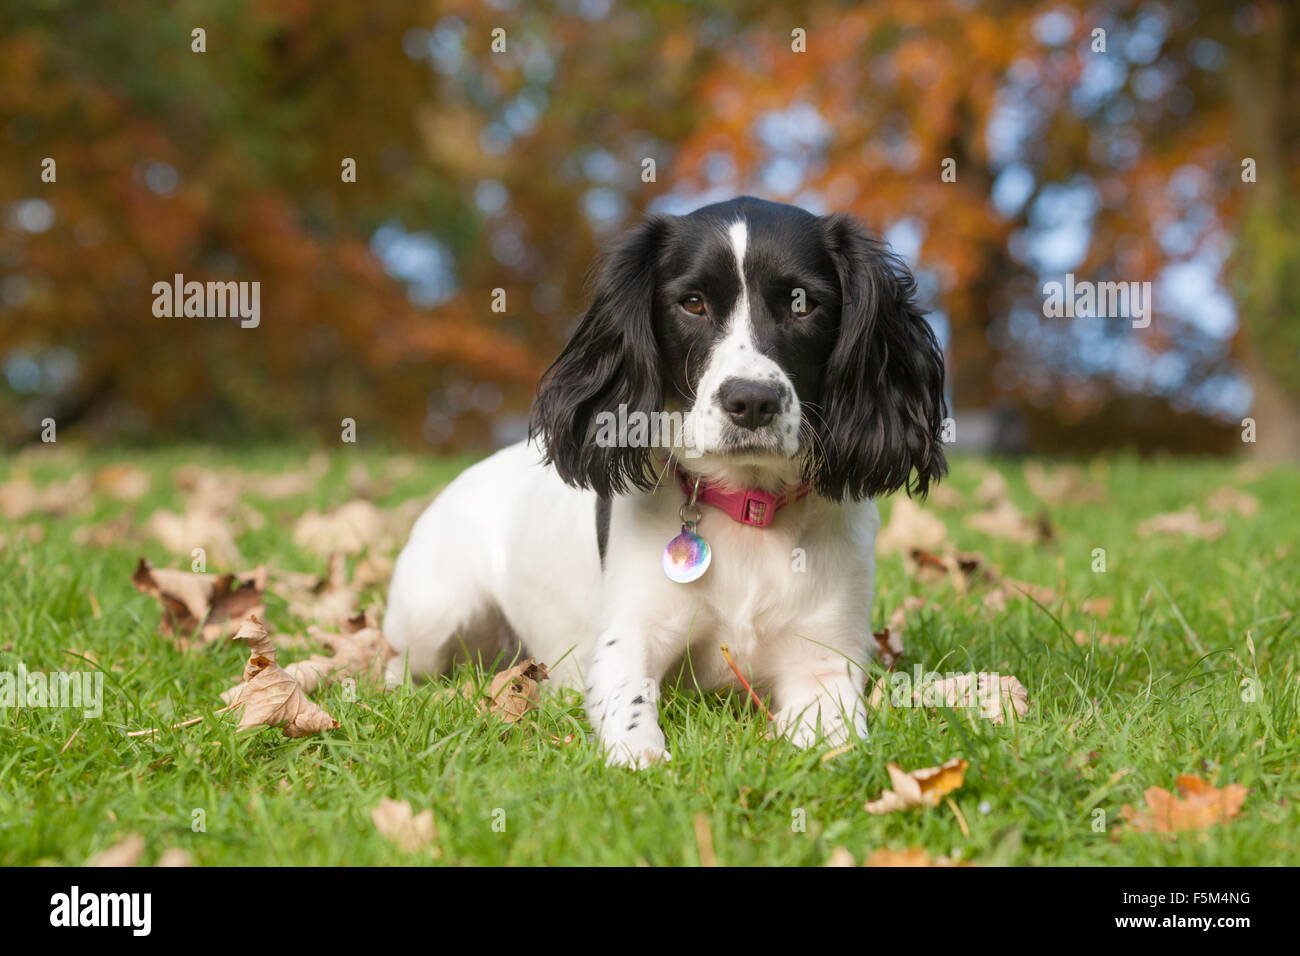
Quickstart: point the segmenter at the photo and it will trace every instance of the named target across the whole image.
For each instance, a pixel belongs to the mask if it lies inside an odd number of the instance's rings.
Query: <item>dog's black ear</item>
[[[833,499],[875,497],[902,489],[925,496],[930,484],[948,472],[941,437],[946,410],[943,355],[931,328],[915,304],[916,282],[904,263],[849,216],[835,215],[823,219],[824,241],[837,270],[842,292],[841,322],[837,342],[830,357],[821,397],[824,421],[816,423],[822,448],[809,466],[808,478],[820,494]]]
[[[663,410],[663,383],[653,318],[656,257],[670,221],[668,217],[652,216],[620,238],[592,269],[592,302],[565,348],[544,375],[530,417],[530,436],[543,438],[546,459],[568,485],[594,489],[604,498],[634,488],[648,490],[655,483],[647,448],[613,447],[619,443],[597,440],[605,413],[618,417],[621,405],[630,413],[652,414]]]

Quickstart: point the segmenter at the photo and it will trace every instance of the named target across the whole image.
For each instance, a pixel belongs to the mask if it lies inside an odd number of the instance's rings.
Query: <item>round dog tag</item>
[[[689,583],[701,577],[709,567],[711,560],[711,549],[706,541],[687,526],[683,525],[681,534],[672,539],[664,549],[662,563],[665,574],[671,580],[678,583]]]

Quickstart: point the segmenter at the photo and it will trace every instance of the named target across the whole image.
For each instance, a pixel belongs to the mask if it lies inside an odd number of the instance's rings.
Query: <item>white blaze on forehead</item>
[[[747,244],[747,225],[744,220],[737,220],[728,228],[728,234],[736,260],[742,286],[744,285],[744,261]]]
[[[736,262],[739,281],[739,294],[735,302],[728,330],[728,339],[736,338],[748,345],[752,345],[749,324],[750,324],[748,294],[745,277],[744,266],[748,236],[747,225],[744,220],[737,220],[728,229],[728,236]]]

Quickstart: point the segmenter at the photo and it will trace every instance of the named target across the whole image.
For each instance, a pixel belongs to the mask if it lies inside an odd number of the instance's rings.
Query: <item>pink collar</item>
[[[793,487],[779,494],[774,494],[758,489],[738,489],[705,480],[700,482],[696,498],[697,503],[710,505],[723,511],[737,522],[756,527],[767,527],[772,523],[777,512],[783,507],[807,496],[813,490],[806,484]],[[694,485],[695,478],[678,469],[677,476],[683,491],[689,496]]]

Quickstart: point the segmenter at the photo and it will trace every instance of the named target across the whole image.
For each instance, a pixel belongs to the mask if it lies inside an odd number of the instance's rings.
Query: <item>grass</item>
[[[39,485],[128,459],[152,476],[151,490],[131,506],[98,494],[88,515],[6,521],[0,557],[0,672],[103,669],[105,697],[101,720],[68,709],[0,709],[0,864],[80,864],[134,832],[146,838],[145,865],[177,846],[199,864],[251,865],[496,864],[697,864],[711,847],[721,864],[822,865],[842,846],[859,862],[875,849],[912,847],[981,864],[1279,865],[1300,856],[1300,715],[1296,676],[1296,541],[1300,534],[1296,470],[1246,474],[1234,463],[1113,459],[1092,463],[1108,489],[1106,503],[1053,509],[1054,543],[1017,545],[964,527],[961,507],[938,511],[959,548],[981,552],[1007,575],[1055,589],[1054,602],[1013,601],[999,614],[983,609],[980,599],[908,578],[901,557],[883,557],[878,566],[875,628],[911,593],[929,599],[907,631],[903,668],[1014,673],[1029,690],[1032,709],[1024,720],[1000,727],[947,709],[884,708],[872,719],[871,740],[829,760],[765,738],[765,720],[741,695],[665,694],[662,714],[673,763],[638,773],[607,770],[583,736],[590,732],[575,694],[553,695],[509,733],[463,698],[429,685],[388,693],[362,686],[354,704],[337,684],[316,695],[342,727],[319,737],[291,741],[274,730],[238,733],[229,715],[145,738],[125,734],[211,712],[241,672],[246,653],[226,643],[181,654],[157,633],[158,606],[129,583],[141,553],[160,566],[188,567],[190,558],[130,532],[100,548],[75,543],[75,528],[129,514],[125,528],[138,528],[156,507],[182,507],[168,473],[184,462],[273,473],[301,468],[303,456],[274,448],[241,452],[181,447],[165,452],[31,455],[0,466],[0,482],[21,471]],[[393,458],[353,451],[333,454],[328,474],[305,496],[276,502],[247,499],[268,520],[237,539],[244,562],[320,572],[325,562],[293,546],[292,523],[305,509],[336,506],[351,498],[346,475],[358,460],[382,476]],[[1146,786],[1171,787],[1182,772],[1250,788],[1240,817],[1204,831],[1171,836],[1136,832],[1122,825],[1122,805],[1141,807]],[[1224,484],[1248,489],[1263,505],[1255,518],[1233,518],[1219,541],[1136,534],[1141,519],[1196,503]],[[871,817],[862,807],[888,786],[887,761],[912,770],[958,756],[971,761],[963,786],[937,808]],[[387,795],[435,813],[437,853],[401,851],[375,830],[368,811]],[[408,466],[377,501],[393,507],[448,480],[465,463],[407,458]],[[1018,464],[1000,463],[1014,499],[1025,511],[1038,511]],[[970,497],[987,464],[959,460],[950,483]],[[277,629],[302,629],[281,600],[268,595],[267,614]],[[1114,599],[1109,616],[1096,621],[1078,607],[1093,596]],[[1105,646],[1075,641],[1078,630],[1128,639]],[[1107,551],[1107,572],[1093,573],[1093,548]],[[1253,701],[1242,699],[1247,678],[1259,681]]]

